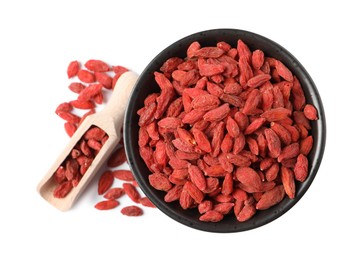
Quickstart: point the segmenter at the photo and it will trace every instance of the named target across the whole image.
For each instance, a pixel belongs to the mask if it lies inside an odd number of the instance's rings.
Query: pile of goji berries
[[[76,187],[98,153],[108,138],[108,136],[103,130],[98,127],[92,126],[82,137],[72,149],[70,153],[58,168],[54,174],[54,180],[58,185],[53,192],[54,197],[59,198],[63,198],[75,187]]]
[[[150,171],[149,182],[155,189],[164,191],[164,201],[169,202],[178,201],[183,209],[198,208],[200,221],[220,222],[226,215],[232,213],[238,221],[243,222],[255,215],[257,210],[265,210],[279,203],[287,195],[291,200],[296,196],[295,181],[304,182],[308,175],[308,155],[313,145],[310,120],[317,120],[317,110],[313,105],[307,104],[304,93],[299,81],[282,62],[271,57],[266,57],[262,50],[251,51],[245,43],[239,39],[235,47],[225,42],[220,42],[215,46],[202,47],[198,42],[194,42],[187,48],[187,58],[170,57],[154,75],[155,80],[160,89],[160,93],[152,93],[145,99],[143,107],[138,111],[139,119],[139,147],[140,154]]]
[[[129,70],[121,66],[110,66],[106,63],[100,60],[96,60],[92,59],[87,61],[83,69],[78,61],[72,61],[68,66],[67,72],[68,78],[76,79],[80,80],[71,82],[68,88],[73,92],[77,94],[77,98],[71,101],[62,103],[57,107],[55,111],[58,116],[65,120],[64,126],[67,134],[71,137],[79,126],[88,115],[96,113],[97,106],[103,104],[105,90],[111,91],[114,87],[118,78],[125,72]],[[135,203],[148,207],[155,207],[147,197],[142,197],[140,193],[137,189],[137,184],[131,171],[117,168],[127,162],[123,141],[122,139],[107,161],[107,169],[102,173],[98,182],[98,192],[104,199],[96,204],[95,208],[101,210],[107,210],[115,208],[120,204],[119,198],[126,194]],[[58,186],[53,190],[53,196],[57,198],[63,198],[79,183],[99,151],[108,138],[107,134],[103,130],[98,127],[93,126],[88,130],[78,142],[64,161],[54,174],[53,177]],[[122,207],[121,213],[128,216],[139,216],[143,214],[142,208],[136,205]],[[122,181],[122,187],[113,187],[115,179]]]

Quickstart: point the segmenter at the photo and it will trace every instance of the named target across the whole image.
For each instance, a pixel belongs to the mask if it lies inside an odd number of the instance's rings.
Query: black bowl
[[[324,153],[326,136],[326,127],[324,111],[320,96],[316,87],[310,76],[305,69],[294,56],[280,45],[264,37],[254,33],[246,31],[234,29],[214,29],[193,34],[177,41],[165,49],[152,60],[140,76],[133,91],[129,100],[129,104],[125,115],[124,136],[126,152],[128,158],[128,162],[140,187],[146,196],[164,213],[173,219],[187,226],[200,230],[212,232],[236,232],[248,230],[256,228],[266,224],[278,218],[290,209],[298,202],[308,189],[313,181],[318,170]],[[318,110],[319,121],[312,121],[312,128],[311,133],[314,139],[313,149],[308,157],[309,161],[309,175],[305,182],[296,184],[296,195],[295,199],[290,199],[286,196],[279,204],[263,211],[258,211],[250,220],[241,223],[237,221],[233,214],[230,214],[218,223],[204,222],[199,221],[199,214],[197,209],[188,210],[184,210],[180,207],[178,202],[171,203],[167,203],[163,200],[165,193],[157,190],[150,186],[148,179],[150,172],[140,156],[138,142],[138,134],[139,128],[138,123],[139,117],[136,112],[143,106],[144,99],[151,93],[160,91],[154,79],[154,71],[158,71],[162,64],[170,57],[185,57],[187,48],[193,41],[197,41],[203,46],[216,46],[217,42],[224,41],[236,47],[238,38],[243,40],[251,50],[259,49],[263,50],[266,56],[273,57],[283,62],[297,77],[302,85],[307,99],[307,103],[313,104]]]

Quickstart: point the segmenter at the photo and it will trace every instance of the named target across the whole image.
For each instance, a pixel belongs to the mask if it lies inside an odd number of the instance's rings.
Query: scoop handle
[[[123,124],[124,118],[125,113],[129,98],[134,86],[138,78],[137,74],[131,71],[123,73],[116,83],[113,92],[109,101],[106,106],[101,113],[109,117],[113,120],[116,131],[119,131]]]

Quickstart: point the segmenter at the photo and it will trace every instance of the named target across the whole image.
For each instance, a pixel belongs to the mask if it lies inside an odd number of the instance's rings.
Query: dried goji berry
[[[261,197],[259,201],[258,201],[256,205],[256,209],[260,210],[264,210],[269,208],[275,205],[280,202],[283,198],[285,194],[284,187],[283,189],[283,185],[279,185],[274,188],[270,190],[265,192]]]
[[[86,70],[82,69],[80,69],[77,74],[78,77],[80,81],[84,82],[85,83],[91,83],[95,82],[95,78],[94,74]]]
[[[107,166],[113,168],[119,166],[124,163],[125,163],[127,159],[124,147],[120,147],[120,148],[115,149],[110,156],[107,162]]]
[[[261,180],[257,172],[253,169],[249,167],[240,167],[242,168],[238,168],[235,175],[238,180],[245,185],[248,186],[254,187],[254,189],[259,190],[261,190],[262,186]]]
[[[53,192],[53,196],[56,198],[63,198],[71,191],[73,187],[71,181],[65,181],[57,186]]]
[[[112,89],[112,77],[111,77],[105,73],[100,72],[96,72],[94,73],[96,81],[102,84],[104,87],[108,89]]]
[[[106,200],[104,201],[103,201],[96,203],[94,207],[99,210],[108,210],[112,209],[116,207],[120,204],[118,201],[114,200]]]
[[[141,198],[140,194],[137,190],[135,186],[129,183],[123,183],[123,188],[127,196],[133,201],[137,203],[138,203],[140,198]]]
[[[114,176],[113,176],[111,171],[106,170],[101,176],[98,183],[98,194],[101,195],[105,193],[106,191],[110,189],[111,185],[112,185],[114,180]]]
[[[180,196],[183,189],[183,186],[181,185],[175,185],[169,190],[167,192],[164,198],[164,201],[167,202],[172,202],[180,199]]]
[[[115,188],[111,188],[104,194],[104,198],[108,199],[109,200],[114,200],[119,198],[125,194],[124,190],[123,189],[118,187],[113,187]]]
[[[73,123],[67,122],[65,122],[64,125],[65,130],[69,137],[73,137],[72,136],[75,132],[77,129],[77,125]]]
[[[61,118],[70,123],[72,123],[76,124],[80,122],[80,117],[72,113],[63,111],[59,111],[58,113],[57,111],[57,115]]]
[[[195,185],[198,189],[202,191],[205,190],[206,186],[206,180],[204,174],[199,167],[198,167],[194,165],[189,165],[189,166],[188,170],[190,179]]]
[[[299,143],[293,143],[287,146],[283,147],[281,152],[277,159],[279,161],[277,162],[281,162],[285,159],[288,159],[296,157],[299,153],[300,149],[299,148]]]
[[[139,199],[139,203],[144,206],[147,207],[156,208],[156,206],[150,201],[148,197],[143,197]]]
[[[198,210],[200,214],[203,214],[212,209],[213,205],[213,202],[210,200],[203,200],[198,206]]]
[[[274,121],[278,121],[284,119],[292,114],[290,110],[285,108],[280,107],[278,108],[271,109],[267,111],[265,111],[262,115],[261,113],[261,117],[266,119],[266,120],[270,122]]]
[[[310,104],[306,104],[304,108],[304,114],[307,119],[312,120],[316,120],[318,119],[317,112],[316,108],[312,105]]]
[[[60,112],[70,112],[72,109],[72,107],[70,103],[68,102],[64,102],[60,104],[59,104],[56,109],[55,112],[57,115]]]
[[[243,222],[248,220],[256,213],[256,209],[254,205],[247,205],[245,204],[244,206],[236,216],[236,217],[239,222]]]
[[[92,84],[85,88],[79,93],[78,100],[81,101],[87,101],[89,100],[101,92],[103,86],[104,85],[96,83],[98,84]]]
[[[104,62],[100,60],[90,59],[92,60],[88,60],[84,65],[88,70],[96,72],[102,72],[109,71],[110,69],[110,67]]]
[[[154,173],[148,176],[150,184],[156,189],[159,190],[167,191],[171,189],[172,185],[168,179],[169,178],[165,175],[161,173]]]
[[[70,100],[70,104],[75,108],[82,109],[91,109],[95,107],[94,103],[93,102],[88,100],[84,101],[76,100],[72,100],[71,102]]]
[[[120,75],[124,74],[123,73],[128,71],[128,69],[122,66],[118,65],[114,66],[112,66],[112,70],[113,70],[115,74]]]
[[[252,67],[253,65],[254,70],[260,70],[264,63],[264,52],[261,50],[258,49],[252,52],[251,61]]]
[[[208,210],[210,211],[206,211],[203,215],[200,216],[199,220],[206,222],[218,222],[222,220],[224,216],[220,212],[213,210]]]
[[[71,62],[70,62],[68,66],[67,71],[68,78],[72,78],[72,77],[76,76],[79,70],[80,66],[78,61],[73,61]]]
[[[280,76],[286,80],[290,82],[294,81],[293,80],[293,76],[292,73],[281,61],[277,60],[275,62],[275,66],[277,71],[279,75]]]
[[[313,138],[310,134],[310,136],[308,136],[302,140],[301,139],[300,146],[300,153],[306,156],[309,154],[312,148],[313,144]]]
[[[114,170],[112,173],[115,178],[120,180],[127,181],[134,181],[135,179],[131,171],[129,170]]]
[[[285,167],[282,167],[281,170],[281,179],[285,192],[288,196],[291,199],[295,198],[295,182],[294,175],[293,171],[289,168]]]
[[[268,145],[268,148],[270,153],[270,157],[275,158],[276,158],[280,155],[281,151],[281,142],[277,134],[270,128],[264,130],[265,137]]]
[[[123,208],[122,207],[121,212],[122,214],[128,216],[139,216],[143,215],[143,210],[137,206],[127,206]]]
[[[308,161],[307,157],[302,154],[299,154],[297,158],[296,163],[294,169],[295,179],[301,182],[304,182],[308,175]]]
[[[89,139],[87,142],[88,146],[92,149],[96,151],[99,151],[102,147],[102,143],[94,139]]]
[[[78,82],[73,82],[67,87],[73,92],[79,94],[85,87],[82,83]]]

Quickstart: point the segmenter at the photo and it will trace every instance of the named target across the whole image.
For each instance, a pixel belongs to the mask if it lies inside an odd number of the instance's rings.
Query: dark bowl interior
[[[268,223],[276,219],[293,207],[301,198],[310,186],[318,170],[324,153],[326,134],[326,128],[324,111],[320,96],[316,87],[310,76],[297,59],[280,45],[262,36],[246,31],[234,29],[214,29],[193,34],[177,41],[165,49],[152,60],[140,76],[131,95],[125,117],[124,134],[125,146],[129,164],[141,189],[148,198],[164,213],[175,220],[183,224],[196,229],[212,232],[238,232],[253,229]],[[314,138],[314,142],[312,151],[309,155],[309,175],[305,182],[296,184],[296,198],[291,200],[287,197],[277,205],[267,210],[257,212],[254,217],[247,221],[242,223],[238,222],[231,213],[218,223],[212,223],[202,222],[198,220],[199,214],[196,209],[188,210],[184,210],[180,207],[178,202],[170,203],[164,202],[163,198],[165,193],[154,189],[149,185],[148,176],[150,173],[139,154],[138,137],[138,132],[139,128],[138,124],[139,116],[135,112],[143,106],[143,102],[148,94],[160,91],[154,79],[153,73],[158,70],[167,59],[174,56],[185,57],[187,48],[193,41],[197,41],[203,46],[215,46],[218,41],[225,41],[235,47],[238,39],[242,39],[247,44],[251,50],[259,49],[263,50],[266,56],[270,56],[280,60],[297,76],[301,83],[307,99],[307,103],[313,104],[318,110],[319,120],[312,122],[312,128],[311,133]]]

